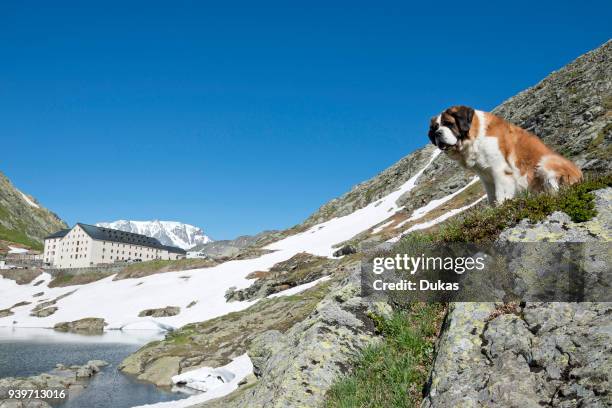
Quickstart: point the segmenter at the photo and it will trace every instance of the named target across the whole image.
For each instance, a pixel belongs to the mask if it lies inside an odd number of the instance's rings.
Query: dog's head
[[[439,115],[432,118],[430,124],[429,132],[428,136],[432,143],[442,150],[447,151],[458,151],[465,140],[469,138],[470,130],[474,113],[474,109],[466,106],[454,106],[445,110]]]

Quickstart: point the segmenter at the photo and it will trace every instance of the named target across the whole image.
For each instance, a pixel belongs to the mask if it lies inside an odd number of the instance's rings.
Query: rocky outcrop
[[[58,301],[76,292],[76,289],[63,294],[51,300],[40,300],[38,304],[32,309],[30,315],[37,317],[46,317],[54,313],[58,310],[58,307],[54,306]]]
[[[267,331],[257,336],[251,343],[247,353],[252,360],[257,381],[241,388],[229,396],[200,405],[199,407],[293,407],[301,406],[314,407],[322,405],[327,391],[337,378],[346,372],[352,360],[367,346],[375,343],[378,339],[373,332],[373,324],[366,314],[373,306],[360,297],[359,267],[351,271],[349,276],[334,285],[331,290],[309,315],[284,333],[276,330]]]
[[[31,303],[26,301],[22,301],[15,304],[9,308],[0,310],[0,317],[6,317],[14,314],[15,313],[11,310],[14,308],[24,306],[31,304]]]
[[[335,257],[339,257],[356,253],[358,251],[357,250],[354,246],[350,245],[345,245],[333,253],[334,258]]]
[[[42,270],[38,268],[31,269],[20,269],[4,270],[0,270],[0,275],[4,278],[14,280],[17,284],[22,285],[31,283],[35,279],[42,273]]]
[[[176,306],[167,306],[163,308],[146,309],[138,313],[138,317],[165,317],[178,315],[180,312],[180,307]]]
[[[109,363],[102,360],[90,360],[86,364],[69,366],[58,364],[55,369],[50,372],[28,377],[8,377],[0,379],[0,407],[6,408],[23,407],[36,407],[44,408],[52,406],[45,401],[34,399],[15,399],[9,398],[9,390],[34,390],[73,391],[87,387],[87,380],[98,372]],[[58,403],[58,398],[53,400]],[[65,393],[67,398],[68,392]]]
[[[315,307],[328,291],[328,283],[326,282],[292,296],[265,299],[242,311],[228,314],[205,322],[190,324],[168,334],[164,340],[150,343],[125,359],[119,367],[123,372],[137,376],[139,380],[148,381],[160,386],[170,386],[172,376],[201,367],[220,367],[229,363],[232,359],[244,354],[251,343],[259,334],[272,330],[282,333],[311,314]]]
[[[476,406],[523,407],[573,407],[580,406],[603,407],[612,405],[610,374],[612,370],[612,303],[528,303],[513,306],[491,303],[456,303],[451,305],[437,349],[436,357],[422,407]],[[573,223],[565,214],[555,213],[540,223],[532,224],[525,222],[503,232],[500,239],[525,242],[542,241],[576,242],[609,241],[612,224],[612,188],[595,192],[598,215],[590,221],[583,223]]]
[[[268,296],[275,293],[281,292],[290,288],[314,281],[324,276],[328,276],[336,272],[342,272],[347,268],[355,267],[355,258],[348,258],[340,261],[312,255],[305,253],[299,253],[286,261],[280,262],[272,267],[267,271],[257,271],[248,275],[247,278],[252,279],[256,279],[254,283],[247,288],[238,290],[231,288],[227,291],[225,296],[228,301],[240,301],[251,300]]]
[[[45,401],[41,400],[5,400],[0,402],[0,408],[51,408],[52,406]]]
[[[90,333],[90,334],[103,332],[105,324],[104,319],[100,318],[84,318],[75,321],[69,322],[61,322],[54,325],[54,330],[62,332],[85,333]]]
[[[240,236],[232,240],[224,240],[214,241],[198,245],[192,248],[190,251],[199,252],[214,259],[227,259],[235,257],[248,248],[260,246],[260,243],[273,237],[279,232],[272,230],[270,231],[265,231],[252,236],[248,235]]]
[[[34,310],[30,313],[30,317],[31,316],[42,318],[47,317],[55,313],[58,309],[58,307],[52,306],[50,307],[42,308]]]
[[[0,239],[23,244],[29,247],[33,247],[42,248],[42,238],[61,229],[66,228],[66,224],[55,214],[44,208],[31,197],[26,195],[13,186],[7,177],[0,173]]]

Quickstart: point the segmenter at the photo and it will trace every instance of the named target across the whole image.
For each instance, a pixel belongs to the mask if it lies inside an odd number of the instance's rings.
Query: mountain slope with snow
[[[144,235],[158,239],[163,244],[178,247],[186,250],[202,244],[212,242],[211,238],[204,234],[202,229],[192,225],[171,221],[161,221],[157,220],[151,221],[137,221],[119,220],[112,222],[100,222],[96,224],[97,226],[120,230]]]
[[[16,188],[4,174],[0,173],[0,240],[17,243],[37,249],[42,249],[42,238],[61,229],[66,228],[66,224],[55,214],[45,208],[34,198]],[[0,253],[6,252],[6,246],[0,243]]]
[[[150,325],[161,325],[179,327],[185,324],[209,319],[248,307],[253,302],[226,302],[224,295],[229,287],[233,286],[239,289],[248,287],[253,281],[246,277],[252,272],[265,270],[302,252],[331,257],[336,245],[351,238],[358,233],[373,227],[402,209],[396,204],[399,197],[414,188],[418,179],[439,155],[440,151],[430,146],[426,150],[429,159],[424,165],[414,171],[414,175],[397,189],[379,200],[343,217],[337,217],[269,245],[265,249],[273,251],[257,258],[229,261],[213,267],[179,272],[172,272],[135,279],[113,281],[111,277],[80,286],[59,288],[47,288],[51,276],[44,274],[44,284],[36,286],[32,284],[18,285],[9,279],[0,279],[0,309],[8,308],[22,301],[32,301],[34,306],[39,299],[33,298],[35,293],[45,290],[45,299],[51,300],[77,289],[74,293],[58,300],[53,306],[59,309],[47,317],[37,317],[30,315],[32,305],[20,306],[12,309],[13,315],[0,319],[0,325],[6,324],[5,320],[17,321],[16,326],[50,327],[59,322],[76,320],[86,317],[103,317],[108,324],[108,329]],[[169,305],[179,306],[182,311],[179,315],[154,319],[137,316],[144,309],[164,308]],[[187,308],[194,300],[196,305]]]

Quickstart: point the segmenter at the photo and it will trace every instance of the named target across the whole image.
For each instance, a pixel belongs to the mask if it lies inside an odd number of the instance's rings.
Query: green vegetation
[[[508,201],[498,207],[487,207],[479,206],[466,212],[463,216],[451,220],[430,232],[419,232],[410,234],[399,243],[395,250],[402,251],[402,246],[415,241],[426,242],[467,242],[478,243],[492,241],[505,229],[514,226],[523,219],[528,219],[533,222],[540,221],[557,210],[567,213],[574,222],[584,222],[593,218],[596,214],[593,191],[599,189],[612,186],[612,174],[605,175],[590,176],[580,183],[564,188],[556,194],[530,194]]]
[[[213,260],[207,259],[193,258],[195,259],[163,260],[153,260],[144,262],[134,263],[127,266],[120,272],[116,275],[115,280],[143,277],[158,273],[178,271],[201,268],[205,268],[213,266],[217,263]]]
[[[62,287],[74,285],[81,285],[93,282],[107,277],[113,274],[112,273],[98,272],[91,272],[75,275],[69,274],[64,272],[60,272],[53,280],[49,282],[49,288],[58,287]]]
[[[433,358],[434,345],[443,318],[445,307],[439,304],[415,303],[395,311],[391,317],[371,316],[376,323],[377,329],[384,337],[382,343],[366,348],[354,364],[351,372],[334,384],[327,394],[326,406],[331,408],[368,407],[404,407],[419,406],[423,389]]]
[[[42,251],[43,249],[43,244],[40,242],[26,235],[23,231],[11,229],[9,229],[4,226],[0,224],[0,240],[4,240],[13,243],[17,243],[22,244],[32,249]]]

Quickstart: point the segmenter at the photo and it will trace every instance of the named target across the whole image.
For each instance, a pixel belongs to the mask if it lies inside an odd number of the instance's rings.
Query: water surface
[[[52,405],[59,408],[126,408],[144,404],[181,399],[189,396],[160,389],[151,384],[140,382],[116,369],[122,360],[148,342],[162,338],[164,333],[135,330],[106,332],[102,335],[86,336],[67,333],[60,333],[46,329],[4,328],[0,327],[0,377],[21,377],[35,375],[53,370],[58,362],[65,365],[84,364],[90,360],[97,359],[104,360],[111,364],[93,377],[86,389],[77,395],[72,395],[68,400]]]

